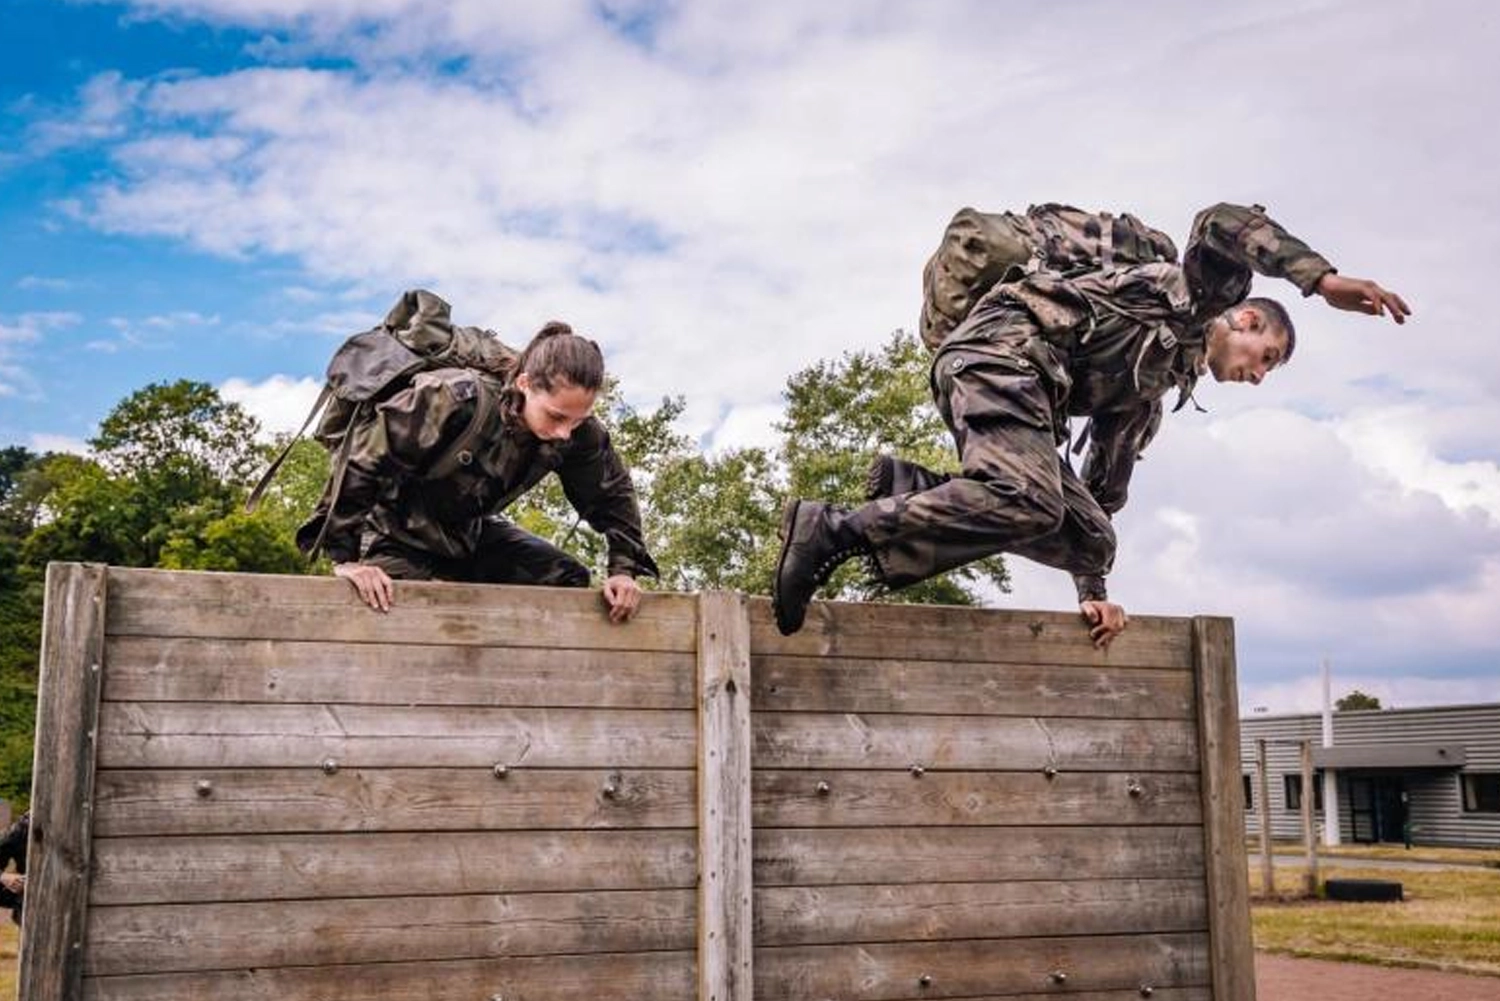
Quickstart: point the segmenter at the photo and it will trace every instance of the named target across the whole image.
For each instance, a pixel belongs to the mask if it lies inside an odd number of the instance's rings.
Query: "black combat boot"
[[[865,497],[868,502],[888,497],[931,489],[946,482],[952,477],[948,474],[936,473],[920,465],[885,454],[879,454],[873,459],[867,472]]]
[[[856,514],[822,502],[793,499],[784,508],[780,531],[782,542],[773,583],[773,606],[778,627],[783,635],[791,635],[802,627],[809,602],[838,566],[857,555],[870,555],[873,551]]]

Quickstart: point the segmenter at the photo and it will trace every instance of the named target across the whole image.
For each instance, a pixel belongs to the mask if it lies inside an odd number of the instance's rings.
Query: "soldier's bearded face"
[[[1285,354],[1286,338],[1282,331],[1267,326],[1255,310],[1242,310],[1229,320],[1222,318],[1215,321],[1208,338],[1206,358],[1209,369],[1216,381],[1245,382],[1258,385],[1270,371],[1280,364]]]
[[[539,439],[560,441],[568,439],[581,423],[591,415],[597,391],[586,390],[560,379],[555,381],[550,391],[533,384],[525,372],[517,378],[516,385],[524,395],[522,417],[529,430]]]

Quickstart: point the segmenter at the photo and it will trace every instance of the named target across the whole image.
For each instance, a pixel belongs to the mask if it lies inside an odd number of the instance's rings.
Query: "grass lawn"
[[[1402,883],[1406,900],[1401,903],[1353,903],[1294,899],[1301,889],[1303,875],[1300,870],[1278,868],[1275,877],[1278,900],[1256,899],[1251,906],[1256,948],[1292,955],[1386,965],[1424,967],[1500,977],[1500,872],[1483,869],[1418,871],[1358,868],[1356,863],[1339,864],[1326,860],[1320,867],[1320,876],[1395,880]],[[1252,865],[1251,892],[1260,887],[1258,866]]]
[[[1472,864],[1500,868],[1500,849],[1450,848],[1416,846],[1410,850],[1398,845],[1349,844],[1332,847],[1318,846],[1319,859],[1359,859],[1363,858],[1415,862],[1434,862]],[[1278,856],[1301,856],[1305,853],[1301,844],[1272,840],[1272,854]],[[1254,855],[1259,852],[1259,838],[1252,838],[1247,841],[1247,850]]]

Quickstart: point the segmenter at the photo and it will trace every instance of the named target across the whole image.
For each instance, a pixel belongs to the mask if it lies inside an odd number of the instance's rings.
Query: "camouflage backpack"
[[[1092,213],[1057,203],[1029,207],[1024,217],[1010,212],[983,213],[965,206],[947,226],[940,246],[924,267],[920,334],[929,349],[936,350],[948,334],[964,320],[977,302],[992,286],[1043,269],[1067,276],[1124,265],[1177,260],[1177,249],[1169,237],[1129,214]]]
[[[356,429],[374,415],[376,406],[407,385],[418,372],[443,368],[471,368],[506,381],[512,373],[520,353],[502,343],[493,331],[451,324],[451,305],[430,291],[419,289],[405,292],[378,326],[349,338],[335,353],[328,366],[326,383],[298,432],[288,442],[256,484],[246,502],[246,511],[253,511],[295,443],[318,418],[313,435],[334,457],[324,493],[330,511],[337,504]],[[468,455],[499,407],[498,393],[485,391],[482,379],[474,414],[456,441],[425,470],[425,477],[436,480],[450,474]],[[310,552],[319,552],[324,535],[320,533]]]

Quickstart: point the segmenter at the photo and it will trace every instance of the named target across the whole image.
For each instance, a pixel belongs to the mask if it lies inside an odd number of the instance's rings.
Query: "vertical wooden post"
[[[1315,793],[1313,783],[1312,745],[1310,740],[1302,740],[1300,745],[1301,786],[1302,790],[1301,813],[1306,862],[1304,894],[1309,897],[1316,896],[1318,889],[1318,863],[1313,811]]]
[[[1213,1001],[1255,1001],[1254,957],[1251,933],[1243,800],[1241,789],[1237,683],[1235,670],[1233,621],[1222,617],[1195,617],[1192,622],[1200,748]]]
[[[47,569],[38,701],[26,904],[19,965],[19,997],[29,1001],[73,1001],[80,996],[83,945],[91,851],[91,831],[97,726],[103,659],[107,569],[101,565],[53,563]]]
[[[697,660],[698,668],[698,760],[699,846],[698,939],[699,1001],[752,1001],[752,950],[750,650],[748,607],[742,594],[710,590],[699,596]]]
[[[1258,806],[1258,820],[1261,862],[1262,893],[1268,896],[1275,896],[1274,874],[1274,855],[1272,849],[1271,826],[1271,812],[1269,806],[1269,786],[1267,756],[1267,741],[1259,737],[1256,741],[1256,774]]]

